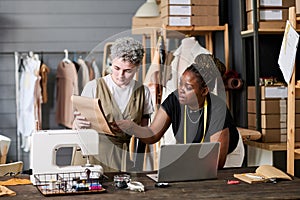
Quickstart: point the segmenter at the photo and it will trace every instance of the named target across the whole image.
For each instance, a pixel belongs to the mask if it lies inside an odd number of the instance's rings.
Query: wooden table
[[[237,169],[228,169],[220,170],[218,174],[218,179],[214,180],[210,180],[189,182],[170,183],[170,187],[164,188],[156,188],[153,181],[146,177],[145,174],[131,174],[132,180],[143,182],[146,192],[137,192],[120,189],[115,188],[112,181],[113,174],[107,174],[111,179],[103,184],[107,190],[105,193],[93,194],[85,195],[87,194],[76,195],[45,197],[39,192],[35,186],[31,185],[7,186],[18,194],[13,197],[1,197],[1,199],[22,199],[26,200],[35,199],[80,199],[128,199],[132,200],[137,199],[182,199],[186,200],[191,199],[206,199],[210,198],[227,199],[275,199],[289,199],[300,198],[300,179],[296,178],[292,181],[281,181],[276,184],[270,183],[249,184],[242,182],[236,185],[228,185],[226,180],[233,179],[233,174],[236,173],[253,172],[256,168],[241,168]]]

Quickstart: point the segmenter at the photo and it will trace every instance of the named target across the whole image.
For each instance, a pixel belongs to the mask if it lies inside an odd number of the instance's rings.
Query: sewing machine
[[[93,165],[89,164],[89,160],[87,158],[87,164],[82,166],[56,166],[56,153],[59,148],[64,147],[80,147],[83,155],[85,156],[96,155],[98,154],[98,149],[99,141],[98,134],[95,130],[89,129],[83,129],[81,130],[44,130],[33,133],[32,137],[32,141],[30,157],[30,167],[32,170],[32,174],[30,178],[33,184],[36,185],[36,176],[43,174],[56,174],[56,175],[68,173],[75,176],[76,173],[80,173],[84,172],[88,169],[93,172],[97,172],[98,174],[103,175],[103,168],[99,165]],[[50,181],[51,176],[44,176],[46,179],[42,181]]]

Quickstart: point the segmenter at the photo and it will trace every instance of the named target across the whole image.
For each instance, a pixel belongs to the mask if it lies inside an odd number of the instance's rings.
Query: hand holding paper
[[[95,130],[99,133],[107,134],[110,135],[115,136],[115,134],[113,133],[111,128],[106,119],[101,106],[101,102],[100,99],[96,99],[87,97],[79,96],[74,96],[74,94],[71,98],[73,104],[74,110],[75,108],[78,112],[77,113],[77,117],[74,119],[78,120],[73,124],[78,127],[74,127],[75,129],[86,128],[90,128]]]

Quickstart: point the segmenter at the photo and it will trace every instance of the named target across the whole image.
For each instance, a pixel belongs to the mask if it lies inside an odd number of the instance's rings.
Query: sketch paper
[[[278,63],[285,79],[286,83],[289,83],[294,69],[295,61],[299,38],[299,34],[296,31],[292,26],[289,21],[287,21],[284,35],[281,47],[279,56]]]

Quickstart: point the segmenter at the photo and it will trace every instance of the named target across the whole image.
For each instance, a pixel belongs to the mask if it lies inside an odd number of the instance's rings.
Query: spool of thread
[[[227,85],[228,89],[238,89],[242,88],[243,84],[243,81],[241,79],[237,78],[229,78],[227,82]]]
[[[50,180],[49,183],[49,187],[48,188],[49,190],[53,190],[56,189],[56,181],[54,180]]]

